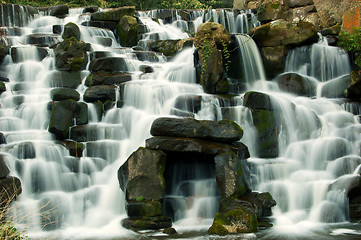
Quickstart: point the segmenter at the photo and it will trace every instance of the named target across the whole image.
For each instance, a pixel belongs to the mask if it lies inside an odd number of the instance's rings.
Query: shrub
[[[351,33],[350,33],[346,31],[342,31],[339,35],[338,45],[353,54],[355,67],[357,70],[361,70],[361,28],[354,28]]]

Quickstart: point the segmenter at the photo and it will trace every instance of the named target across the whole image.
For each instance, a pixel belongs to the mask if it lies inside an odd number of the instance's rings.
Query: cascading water
[[[192,48],[185,49],[170,62],[162,57],[145,63],[155,69],[153,73],[143,74],[140,69],[143,63],[137,58],[132,49],[122,49],[111,31],[82,26],[82,22],[89,20],[87,15],[78,16],[82,11],[77,9],[64,19],[47,16],[41,16],[29,23],[28,27],[22,30],[22,36],[8,36],[7,40],[12,46],[13,58],[7,57],[1,67],[1,77],[8,77],[7,90],[1,95],[0,130],[5,134],[6,144],[0,145],[0,149],[12,174],[20,178],[23,185],[23,192],[16,204],[18,209],[14,213],[20,228],[25,227],[30,238],[81,239],[104,239],[137,238],[133,233],[121,227],[120,220],[125,217],[124,193],[119,190],[116,171],[133,151],[144,144],[144,140],[150,137],[150,127],[153,120],[161,116],[179,114],[176,103],[177,98],[187,96],[201,96],[202,100],[199,109],[191,109],[189,113],[198,119],[220,120],[224,109],[229,109],[229,118],[234,120],[244,128],[245,134],[242,140],[249,148],[251,156],[249,160],[252,187],[256,190],[271,192],[278,204],[274,212],[275,227],[266,233],[266,237],[277,239],[288,233],[304,232],[323,223],[345,222],[348,218],[346,196],[338,190],[337,186],[329,187],[340,177],[352,177],[361,161],[358,153],[360,125],[353,115],[342,110],[341,106],[326,99],[312,99],[267,91],[263,69],[254,43],[246,36],[237,35],[243,56],[249,56],[241,62],[253,64],[246,65],[248,87],[259,88],[253,82],[260,80],[262,89],[272,96],[272,106],[278,114],[276,120],[283,127],[278,129],[279,157],[271,159],[259,158],[257,143],[257,130],[253,123],[251,110],[243,106],[242,95],[234,97],[231,105],[222,104],[218,98],[204,93],[201,86],[196,84]],[[63,25],[71,21],[77,23],[81,29],[82,40],[91,43],[94,51],[103,51],[110,56],[120,56],[126,58],[128,71],[132,73],[132,80],[124,84],[123,108],[111,108],[101,119],[92,113],[94,105],[89,104],[90,121],[83,156],[78,158],[70,156],[68,150],[54,139],[53,135],[48,132],[50,92],[57,82],[48,80],[66,76],[64,72],[55,69],[53,51],[47,47],[42,48],[50,54],[43,58],[34,54],[43,52],[26,41],[32,33],[45,34],[48,38],[45,45],[61,39],[60,35],[53,35],[53,25]],[[167,191],[166,199],[171,200],[170,207],[178,199],[177,211],[172,206],[177,228],[200,229],[200,221],[208,226],[217,209],[219,196],[212,171],[189,161],[194,169],[193,173],[186,173],[187,177],[177,176],[182,171],[166,171],[175,179]],[[237,13],[212,10],[208,12],[194,11],[189,14],[191,22],[186,24],[177,13],[168,22],[177,21],[177,24],[157,23],[149,18],[158,17],[159,11],[138,13],[139,18],[148,30],[138,45],[145,47],[151,39],[181,39],[189,36],[181,29],[194,30],[205,20],[213,19],[227,26],[232,33],[244,33],[258,24],[250,12]],[[301,49],[290,53],[287,71],[295,71],[315,78],[321,82],[349,73],[349,66],[338,68],[340,63],[326,62],[321,75],[314,71],[298,70],[312,68],[312,63],[293,60]],[[338,59],[328,55],[331,51],[321,50],[324,59]],[[87,69],[76,75],[82,80],[90,73]],[[77,89],[81,94],[86,89],[82,83]],[[344,161],[350,162],[346,167]]]

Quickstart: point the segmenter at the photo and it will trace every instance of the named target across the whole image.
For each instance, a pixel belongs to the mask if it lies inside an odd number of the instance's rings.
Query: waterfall
[[[318,232],[322,232],[321,237],[331,237],[344,229],[350,229],[347,197],[341,187],[360,172],[360,120],[352,114],[360,113],[359,104],[343,103],[323,98],[306,98],[267,89],[263,65],[256,45],[250,37],[242,34],[259,24],[254,14],[248,11],[235,12],[226,10],[184,11],[179,10],[138,12],[139,21],[146,27],[138,44],[134,49],[121,47],[112,31],[87,26],[84,22],[89,21],[89,16],[78,9],[70,11],[70,15],[62,19],[44,15],[29,19],[19,25],[21,34],[12,35],[10,29],[16,20],[5,19],[4,9],[10,6],[2,4],[0,9],[1,23],[6,23],[9,34],[6,39],[11,47],[11,55],[6,58],[1,65],[0,77],[9,79],[5,84],[7,89],[0,97],[0,130],[4,135],[7,143],[0,145],[0,152],[13,175],[21,179],[23,191],[16,203],[14,214],[17,229],[26,229],[26,234],[32,239],[134,239],[143,237],[123,228],[119,222],[126,217],[125,204],[125,194],[120,190],[117,178],[117,170],[139,146],[144,146],[146,139],[150,137],[150,126],[156,118],[164,116],[191,116],[197,119],[218,120],[224,118],[235,120],[244,130],[244,136],[241,141],[248,146],[251,157],[247,160],[249,169],[249,180],[253,190],[270,192],[277,202],[272,218],[275,226],[256,235],[268,239],[285,239],[309,234],[315,240]],[[75,143],[84,146],[83,156],[71,156],[67,147],[70,141],[58,141],[48,130],[52,104],[50,93],[52,89],[60,87],[59,79],[77,78],[80,84],[75,89],[82,95],[86,90],[85,79],[90,74],[89,67],[76,73],[56,70],[54,52],[49,45],[62,40],[59,33],[54,34],[54,26],[62,28],[67,22],[75,22],[81,29],[81,40],[91,44],[92,50],[88,56],[90,60],[97,54],[125,59],[130,79],[117,88],[116,100],[122,99],[121,107],[110,106],[104,115],[98,115],[96,103],[87,103],[89,122],[82,131],[83,139]],[[206,94],[196,80],[192,47],[186,48],[170,60],[163,56],[145,52],[143,58],[137,55],[139,47],[146,48],[152,40],[186,39],[202,22],[212,20],[225,25],[236,37],[241,57],[237,61],[242,69],[246,87],[245,91],[254,90],[269,95],[277,125],[278,157],[260,158],[258,134],[251,109],[244,106],[244,92],[225,97]],[[195,233],[207,238],[206,232],[218,208],[220,195],[217,189],[214,169],[205,167],[197,157],[180,155],[182,164],[167,165],[167,179],[173,179],[166,187],[165,205],[175,222],[175,227],[179,233]],[[331,80],[349,73],[350,69],[346,54],[338,48],[328,46],[322,43],[292,50],[287,59],[286,71],[297,72],[316,79],[320,82]],[[34,33],[46,36],[40,47],[29,41]],[[154,72],[144,72],[140,69],[145,65],[151,67]],[[359,223],[355,228],[356,236],[360,236]],[[345,228],[337,227],[341,222]],[[247,236],[254,240],[255,235]]]

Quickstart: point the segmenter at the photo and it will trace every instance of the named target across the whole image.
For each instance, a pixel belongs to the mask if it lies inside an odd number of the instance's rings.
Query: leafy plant
[[[355,57],[354,62],[355,66],[357,70],[361,70],[361,28],[354,28],[350,34],[348,31],[343,31],[339,34],[339,38],[338,45],[348,51],[354,54]]]

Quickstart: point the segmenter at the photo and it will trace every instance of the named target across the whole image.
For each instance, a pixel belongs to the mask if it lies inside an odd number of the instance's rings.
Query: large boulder
[[[258,19],[262,22],[267,22],[272,21],[278,19],[285,19],[285,14],[289,7],[288,5],[288,1],[272,0],[260,0],[258,6]]]
[[[216,141],[217,142],[232,142],[237,141],[241,139],[243,135],[243,131],[241,127],[233,121],[228,120],[216,121],[202,120],[202,121],[191,118],[157,118],[153,123],[151,129],[151,134],[154,136],[186,137],[189,138],[198,138]]]
[[[352,99],[359,100],[361,99],[361,74],[355,71],[351,73],[351,83],[347,88],[345,92],[345,96],[348,98]]]
[[[223,57],[228,50],[227,48],[231,41],[231,35],[225,27],[221,24],[213,22],[207,22],[199,26],[195,35],[194,44],[198,51],[197,51],[199,58],[201,66],[201,73],[199,77],[199,81],[206,93],[221,94],[228,93],[230,89],[230,84],[225,76],[225,70],[224,66],[227,60]]]
[[[97,86],[88,87],[83,96],[84,101],[87,102],[95,102],[99,101],[104,103],[105,102],[108,100],[113,101],[115,101],[116,97],[116,86],[112,85],[95,85]]]
[[[134,16],[136,10],[134,6],[124,6],[126,7],[122,7],[109,10],[108,11],[98,12],[91,14],[91,20],[106,21],[119,22],[123,16],[127,15],[128,16]]]
[[[68,88],[56,88],[52,89],[50,94],[53,101],[58,101],[70,99],[77,101],[80,99],[80,95],[78,91],[74,89]]]
[[[79,26],[72,22],[68,22],[64,27],[63,33],[62,35],[63,39],[65,39],[73,37],[77,40],[80,41],[81,34],[80,31]]]
[[[132,77],[130,73],[118,72],[96,72],[91,74],[86,78],[85,83],[86,86],[105,85],[119,85],[126,82],[131,81]]]
[[[93,73],[102,71],[107,72],[117,72],[128,71],[127,63],[125,59],[120,57],[102,57],[100,58],[96,58],[91,61],[89,66],[89,70]]]
[[[321,95],[322,97],[331,98],[342,98],[345,96],[345,92],[348,87],[351,83],[351,80],[350,75],[343,75],[345,76],[338,77],[334,79],[328,81],[322,86],[321,91]]]
[[[218,143],[210,141],[195,138],[167,137],[164,136],[160,137],[153,137],[146,140],[146,147],[150,149],[161,150],[167,152],[185,152],[200,153],[210,155],[215,155],[228,152],[237,149],[232,149],[230,145],[221,143]]]
[[[4,179],[5,178],[9,175],[10,171],[5,163],[4,159],[4,155],[0,155],[0,179]]]
[[[49,73],[48,78],[49,84],[48,82],[49,87],[69,88],[71,88],[76,89],[82,82],[82,78],[80,72],[76,71],[76,72],[56,71],[51,71],[53,72]]]
[[[312,23],[300,21],[298,22],[288,21],[281,19],[279,19],[250,30],[249,34],[255,41],[259,47],[264,47],[287,46],[296,46],[308,44],[316,42],[318,38],[317,32],[315,27]]]
[[[223,198],[234,197],[242,197],[247,193],[251,191],[249,186],[244,172],[242,166],[240,158],[233,152],[227,152],[229,153],[220,154],[215,156],[216,172],[216,178],[219,189]]]
[[[56,16],[54,17],[64,18],[69,12],[69,7],[66,5],[58,5],[51,7],[50,12],[50,16]]]
[[[86,53],[87,47],[87,43],[80,41],[78,41],[73,37],[66,39],[62,42],[58,44],[54,51],[55,55],[55,65],[58,70],[67,71],[78,71],[84,69],[87,63],[88,58]]]
[[[139,33],[139,25],[136,18],[132,16],[127,16],[127,15],[122,17],[116,27],[120,42],[121,46],[128,47],[134,46],[138,44],[137,43],[139,39],[138,35]]]
[[[301,96],[311,97],[316,96],[316,94],[317,80],[311,78],[306,76],[301,75],[297,73],[285,73],[276,77],[274,80],[278,85],[280,89],[280,90]]]
[[[287,57],[290,50],[290,47],[286,46],[276,46],[274,47],[264,47],[260,48],[260,52],[262,59],[263,64],[267,78],[271,79],[284,72]]]
[[[50,117],[50,119],[48,131],[55,134],[58,139],[65,139],[67,138],[69,133],[69,129],[73,123],[74,113],[75,110],[77,105],[77,102],[73,100],[65,100],[57,102],[53,107],[52,110]]]
[[[149,50],[162,53],[163,54],[170,57],[181,51],[184,48],[193,46],[193,40],[191,39],[181,39],[179,40],[159,40],[152,42],[149,46]]]
[[[222,212],[218,212],[215,217],[212,225],[208,230],[210,234],[225,235],[230,234],[249,233],[257,231],[258,223],[256,214],[250,210],[243,206],[239,206],[238,208],[232,209]]]
[[[125,192],[127,201],[145,200],[153,200],[158,201],[164,198],[165,182],[163,176],[163,172],[165,168],[166,155],[161,151],[154,150],[143,148],[139,148],[134,152],[133,152],[124,164],[118,169],[118,178],[121,189]]]

